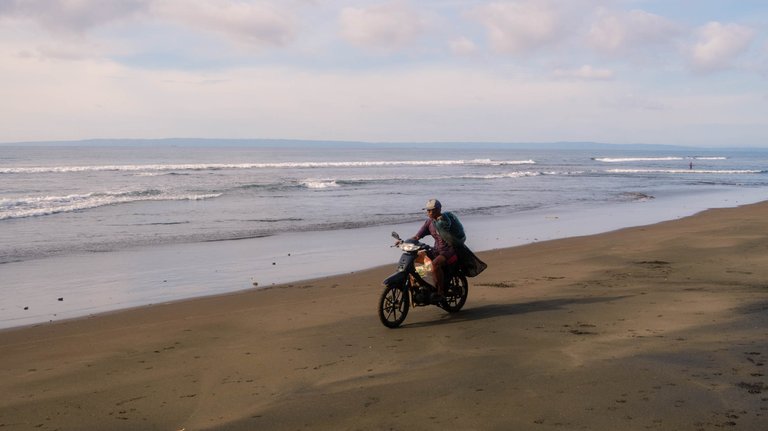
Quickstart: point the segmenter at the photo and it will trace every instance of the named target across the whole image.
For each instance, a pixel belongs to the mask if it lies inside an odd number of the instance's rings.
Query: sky
[[[663,144],[711,147],[768,146],[768,4],[763,0],[529,0],[504,1],[406,0],[378,1],[304,0],[0,0],[0,142],[125,138],[303,139],[384,142],[549,142],[572,141]]]

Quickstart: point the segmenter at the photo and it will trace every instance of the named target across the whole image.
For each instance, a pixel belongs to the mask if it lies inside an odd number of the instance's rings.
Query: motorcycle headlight
[[[418,250],[420,247],[419,245],[410,243],[404,243],[400,246],[403,251],[409,252]]]

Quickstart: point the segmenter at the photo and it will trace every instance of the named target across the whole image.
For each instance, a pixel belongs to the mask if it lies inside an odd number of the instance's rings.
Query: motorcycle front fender
[[[383,282],[384,285],[388,287],[393,286],[400,287],[404,286],[408,274],[404,271],[398,271],[387,278]]]

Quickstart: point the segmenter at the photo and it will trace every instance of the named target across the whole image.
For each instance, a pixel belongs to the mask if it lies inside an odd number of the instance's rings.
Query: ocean
[[[469,245],[478,251],[683,217],[710,207],[734,206],[764,200],[768,189],[768,150],[744,150],[607,146],[588,149],[541,149],[489,144],[374,144],[291,142],[249,144],[211,141],[155,145],[129,145],[116,142],[106,145],[0,145],[0,328],[46,322],[146,304],[233,291],[363,269],[396,260],[388,233],[395,228],[410,236],[425,217],[421,209],[428,198],[438,198],[468,226]]]

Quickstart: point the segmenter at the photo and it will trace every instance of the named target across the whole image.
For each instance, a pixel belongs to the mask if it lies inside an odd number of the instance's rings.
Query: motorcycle
[[[436,287],[429,281],[431,271],[427,265],[418,265],[417,260],[429,253],[431,246],[412,239],[402,240],[396,232],[392,232],[392,237],[396,239],[395,247],[400,248],[403,252],[398,263],[396,272],[383,281],[385,288],[380,297],[378,311],[381,322],[388,328],[395,328],[400,326],[407,316],[411,306],[418,307],[435,305],[451,313],[455,313],[461,310],[465,303],[468,295],[468,282],[459,265],[455,264],[445,266],[444,278],[445,286],[444,298],[441,302],[431,300],[437,291]]]

